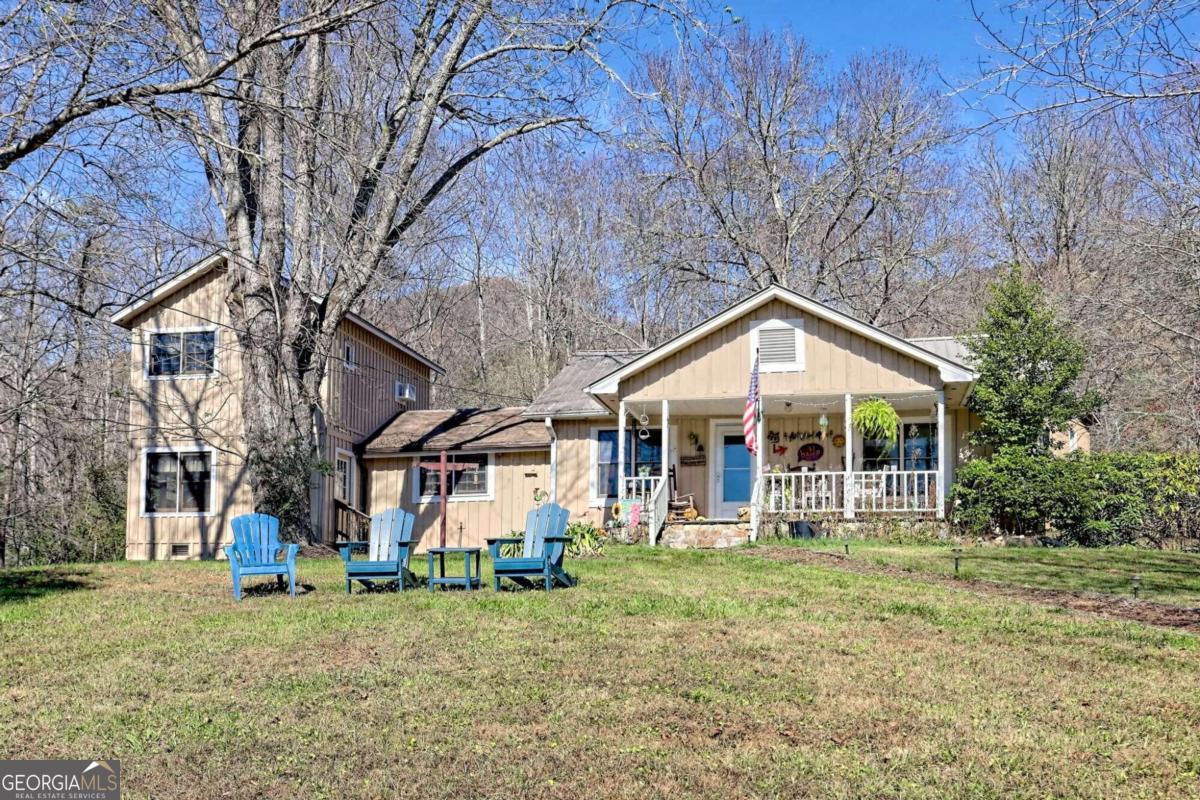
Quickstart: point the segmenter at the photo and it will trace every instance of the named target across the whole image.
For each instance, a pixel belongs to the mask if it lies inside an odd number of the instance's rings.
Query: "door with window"
[[[712,503],[711,515],[717,518],[726,519],[736,519],[738,509],[749,504],[753,485],[754,459],[746,448],[743,427],[739,424],[715,425],[715,444],[713,486],[715,492]]]

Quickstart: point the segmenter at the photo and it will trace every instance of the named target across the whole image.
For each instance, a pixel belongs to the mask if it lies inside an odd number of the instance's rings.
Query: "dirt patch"
[[[1200,632],[1200,608],[1187,608],[1149,601],[1106,595],[1008,585],[980,579],[961,579],[911,571],[898,566],[869,563],[839,554],[797,548],[768,546],[747,550],[745,554],[783,562],[829,566],[866,575],[880,575],[946,586],[983,594],[1004,596],[1096,615],[1108,618],[1134,621],[1151,625]]]

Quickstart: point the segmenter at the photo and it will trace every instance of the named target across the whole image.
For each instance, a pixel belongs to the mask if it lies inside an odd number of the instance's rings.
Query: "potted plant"
[[[901,421],[899,415],[891,404],[881,397],[868,397],[853,408],[851,415],[852,425],[867,439],[884,440],[891,443],[898,442]]]

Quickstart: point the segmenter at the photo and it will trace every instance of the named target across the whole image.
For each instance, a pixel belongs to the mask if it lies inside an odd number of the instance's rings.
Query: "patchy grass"
[[[303,560],[300,574],[313,589],[296,600],[272,593],[232,602],[223,563],[126,564],[0,573],[0,755],[7,757],[119,757],[129,797],[693,797],[1096,798],[1195,797],[1200,789],[1200,652],[1192,635],[1071,615],[1006,598],[974,596],[941,586],[718,552],[675,552],[616,547],[608,558],[572,563],[581,587],[558,592],[342,594],[339,562]]]
[[[1200,605],[1200,554],[1130,548],[1061,548],[980,546],[961,548],[960,577],[964,579],[985,580],[1010,585],[1069,591],[1132,596],[1132,575],[1141,575],[1141,599],[1192,607]],[[920,546],[879,544],[867,541],[851,541],[850,557],[881,565],[894,566],[917,573],[954,575],[954,560],[951,545]],[[797,542],[802,546],[821,551],[844,552],[841,540],[818,539]]]

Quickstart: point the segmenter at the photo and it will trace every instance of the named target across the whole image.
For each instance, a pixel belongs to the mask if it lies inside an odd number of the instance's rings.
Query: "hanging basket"
[[[881,397],[871,397],[860,402],[852,409],[851,418],[854,428],[860,432],[864,438],[882,440],[892,443],[898,442],[901,422],[899,415],[891,404]]]

